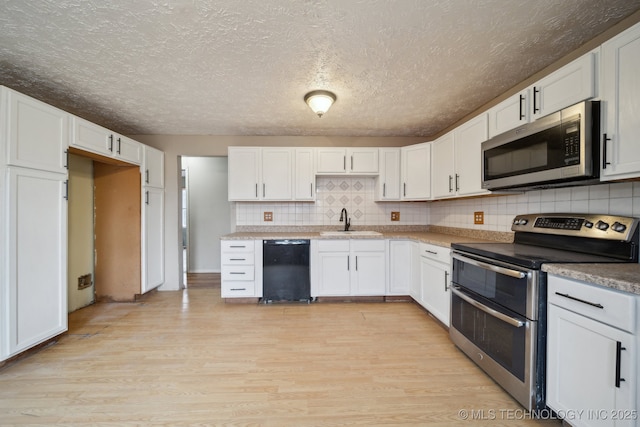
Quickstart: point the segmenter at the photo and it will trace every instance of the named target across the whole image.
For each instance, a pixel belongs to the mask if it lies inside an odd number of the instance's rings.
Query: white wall
[[[231,204],[228,200],[228,170],[226,157],[182,157],[182,167],[188,171],[188,229],[189,233],[188,242],[188,266],[187,271],[193,273],[220,272],[220,236],[231,232]]]

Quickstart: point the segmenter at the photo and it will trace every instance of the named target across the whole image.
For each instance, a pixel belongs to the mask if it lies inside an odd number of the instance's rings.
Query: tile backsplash
[[[264,203],[236,202],[236,225],[295,225],[299,226],[316,225],[342,227],[343,223],[339,223],[340,212],[343,207],[347,209],[353,227],[376,225],[430,225],[496,231],[509,231],[514,216],[518,214],[552,212],[613,214],[640,217],[640,182],[628,182],[543,190],[498,196],[424,202],[374,202],[374,177],[317,177],[316,202],[292,202]],[[473,215],[475,211],[484,211],[484,225],[474,225]],[[273,222],[267,222],[263,220],[263,212],[273,212]],[[400,221],[391,221],[391,211],[400,213]]]

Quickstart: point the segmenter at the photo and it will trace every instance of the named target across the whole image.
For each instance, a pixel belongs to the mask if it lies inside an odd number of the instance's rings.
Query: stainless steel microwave
[[[585,101],[555,113],[494,137],[482,143],[482,188],[490,190],[546,188],[597,183],[599,176],[600,103],[596,101]]]

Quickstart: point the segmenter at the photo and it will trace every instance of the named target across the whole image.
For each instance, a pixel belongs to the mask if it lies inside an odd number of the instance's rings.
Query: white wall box
[[[293,199],[294,150],[290,148],[281,148],[275,147],[271,148],[247,147],[229,147],[228,152],[229,178],[229,201],[256,201],[265,200],[274,201],[279,200],[284,201]]]
[[[315,150],[312,148],[295,148],[295,163],[294,186],[294,199],[302,201],[306,200],[315,201]]]
[[[400,200],[401,160],[401,148],[379,148],[379,175],[376,179],[375,201],[395,201]]]
[[[142,164],[142,144],[124,136],[120,135],[100,126],[75,116],[72,116],[72,133],[71,146],[86,151],[138,165]]]
[[[221,296],[224,298],[232,298],[247,297],[258,298],[262,297],[262,240],[222,240],[221,243],[222,264],[221,269]]]
[[[640,177],[640,145],[637,138],[640,133],[640,67],[640,23],[606,42],[602,46],[601,70],[602,88],[601,92],[603,112],[603,135],[601,161],[601,180],[623,179]]]
[[[386,289],[386,264],[387,260],[386,241],[382,239],[337,239],[335,240],[318,240],[316,244],[312,246],[312,254],[311,263],[316,265],[313,270],[316,280],[312,280],[312,296],[384,296]]]
[[[555,112],[584,100],[595,97],[597,93],[596,86],[596,63],[597,56],[595,52],[589,52],[540,80],[533,85],[517,94],[510,97],[492,108],[488,111],[489,119],[489,137],[491,138],[528,122]]]
[[[316,173],[322,175],[345,174],[370,175],[378,175],[378,148],[331,148],[321,147],[316,149],[316,156],[317,162]]]
[[[6,140],[1,146],[6,153],[6,164],[59,173],[66,173],[67,162],[65,153],[69,145],[69,128],[70,114],[5,87],[0,87],[0,110],[3,114],[0,139]]]
[[[402,200],[428,200],[431,195],[431,143],[422,143],[401,148],[401,174],[402,178],[401,197]]]
[[[638,325],[637,314],[640,303],[640,296],[553,275],[548,275],[547,402],[549,407],[557,412],[566,414],[582,409],[593,414],[606,416],[585,416],[569,420],[574,427],[599,425],[606,426],[635,426],[638,415]]]
[[[420,243],[421,292],[417,301],[446,326],[449,326],[450,320],[450,299],[449,282],[451,275],[451,263],[450,259],[451,249],[425,243]]]
[[[410,295],[412,278],[411,274],[412,270],[412,248],[410,240],[389,240],[389,274],[388,285],[386,295]]]

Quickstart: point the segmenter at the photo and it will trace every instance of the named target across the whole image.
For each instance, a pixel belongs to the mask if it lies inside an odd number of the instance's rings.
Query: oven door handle
[[[512,277],[520,279],[527,277],[527,273],[520,271],[507,268],[487,263],[474,259],[463,256],[453,252],[452,257],[466,263],[488,270],[492,271]]]
[[[450,288],[453,294],[454,294],[473,306],[494,317],[515,327],[519,328],[524,326],[524,322],[504,314],[485,305],[477,301],[463,293],[464,292],[459,291],[459,287],[455,286]]]

